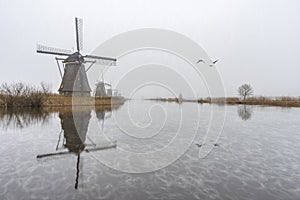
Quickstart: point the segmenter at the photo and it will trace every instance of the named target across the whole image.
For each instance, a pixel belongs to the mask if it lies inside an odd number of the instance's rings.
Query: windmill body
[[[105,83],[101,81],[97,83],[96,86],[95,97],[106,97],[107,95],[105,85]]]
[[[64,75],[58,91],[59,91],[59,94],[66,96],[90,96],[91,89],[88,80],[84,64],[75,62],[66,62],[65,65],[64,71]]]
[[[100,82],[96,83],[96,86],[95,97],[111,97],[113,96],[112,91],[113,91],[112,86],[111,84],[103,82],[104,81],[98,81]]]
[[[58,58],[56,57],[57,62],[60,73],[61,73],[62,81],[59,88],[59,94],[66,96],[90,96],[91,90],[88,80],[85,67],[85,63],[91,63],[90,68],[94,63],[98,63],[104,65],[109,65],[111,66],[116,64],[116,59],[114,58],[104,57],[92,55],[84,55],[84,56],[80,53],[83,48],[82,25],[82,20],[78,18],[75,18],[76,32],[76,42],[77,50],[76,52],[72,52],[68,50],[61,49],[49,47],[42,45],[37,45],[37,53],[49,54],[54,55],[61,56]],[[64,66],[63,73],[59,64],[58,60],[62,61]]]

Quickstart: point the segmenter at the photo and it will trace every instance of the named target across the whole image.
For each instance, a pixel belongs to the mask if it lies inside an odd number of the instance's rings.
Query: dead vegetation
[[[40,87],[36,87],[20,82],[16,83],[12,83],[12,84],[3,83],[0,87],[0,105],[4,107],[10,108],[15,107],[41,107],[47,98],[51,95],[50,91],[50,87],[46,84],[45,83],[41,83]]]
[[[300,99],[295,97],[288,97],[284,96],[280,97],[268,97],[259,96],[255,97],[251,97],[246,99],[247,100],[242,100],[238,98],[226,98],[226,103],[229,104],[236,104],[255,105],[274,106],[289,107],[300,107]]]
[[[10,84],[4,83],[0,86],[0,107],[10,108],[43,107],[49,107],[72,106],[89,106],[106,105],[123,104],[125,100],[123,97],[95,97],[97,98],[91,97],[80,97],[64,96],[56,94],[51,93],[50,87],[46,83],[41,83],[40,87],[36,87],[20,82],[18,83],[14,83]]]

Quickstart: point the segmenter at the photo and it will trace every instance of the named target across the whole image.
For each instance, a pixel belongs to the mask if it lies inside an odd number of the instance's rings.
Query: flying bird
[[[205,61],[201,59],[199,59],[196,64],[200,63],[201,62],[205,63]]]
[[[213,61],[211,65],[209,66],[211,67],[215,65],[219,60],[218,59],[214,61]]]
[[[213,64],[216,64],[218,61],[218,59],[214,61]]]

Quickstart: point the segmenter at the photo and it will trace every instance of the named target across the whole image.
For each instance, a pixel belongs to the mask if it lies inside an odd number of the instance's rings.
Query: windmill
[[[37,53],[49,54],[54,55],[61,56],[59,57],[55,57],[62,80],[59,89],[59,94],[67,96],[72,96],[70,95],[79,96],[90,96],[91,89],[88,81],[86,72],[94,65],[92,64],[98,63],[104,65],[116,66],[116,58],[105,57],[93,55],[82,55],[81,52],[83,49],[83,23],[82,19],[76,18],[75,19],[76,43],[76,53],[69,50],[62,49],[50,47],[43,45],[37,45]],[[62,61],[64,73],[63,74],[60,66],[59,61]],[[91,63],[89,67],[85,70],[85,63]]]
[[[112,97],[112,85],[108,83],[102,82],[104,81],[100,81],[96,83],[96,86],[95,97]]]

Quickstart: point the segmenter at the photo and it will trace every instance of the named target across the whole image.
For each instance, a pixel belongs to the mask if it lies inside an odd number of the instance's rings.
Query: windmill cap
[[[65,63],[68,62],[84,62],[84,58],[83,57],[79,52],[76,52],[67,57],[64,61]]]

